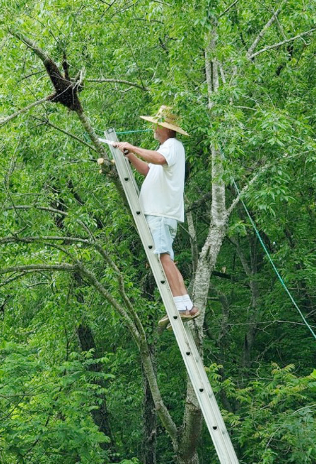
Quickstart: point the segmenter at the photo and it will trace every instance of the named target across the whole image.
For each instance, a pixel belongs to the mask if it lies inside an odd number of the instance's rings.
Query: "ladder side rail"
[[[169,285],[159,259],[153,252],[153,240],[145,218],[141,210],[138,198],[138,189],[128,160],[123,156],[119,150],[110,147],[125,193],[141,238],[148,260],[150,264],[160,292],[183,359],[212,439],[221,464],[238,464],[237,456],[232,445],[213,392],[209,382],[202,362],[191,333],[189,329],[185,329],[174,303]],[[105,137],[117,141],[115,131],[107,131]]]
[[[223,441],[225,442],[226,449],[230,459],[230,460],[226,462],[233,463],[238,463],[238,459],[232,444],[230,436],[228,432],[219,407],[217,403],[216,398],[205,370],[204,365],[197,348],[194,340],[192,332],[189,326],[185,324],[184,329],[186,332],[188,338],[188,342],[191,348],[193,356],[201,361],[203,367],[199,370],[199,374],[201,377],[201,382],[205,389],[205,396],[200,396],[204,403],[204,411],[212,409],[212,413],[211,414],[214,419],[215,423],[220,429]],[[212,424],[212,428],[214,432],[216,425]],[[209,429],[210,429],[209,425],[207,424]]]

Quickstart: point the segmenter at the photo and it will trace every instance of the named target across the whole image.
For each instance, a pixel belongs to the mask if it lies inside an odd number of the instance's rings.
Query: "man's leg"
[[[194,306],[189,296],[181,274],[173,260],[174,253],[172,247],[173,241],[175,237],[177,228],[177,221],[175,220],[158,216],[145,216],[153,237],[155,246],[155,253],[160,255],[160,260],[167,278],[174,300],[176,307],[181,314],[181,318],[191,319],[199,315],[199,310]],[[169,323],[169,318],[166,316],[159,321],[159,326],[161,327]]]
[[[166,275],[173,296],[175,297],[184,295],[188,293],[184,284],[183,278],[180,272],[168,253],[164,253],[160,255],[160,259]]]
[[[191,319],[199,315],[199,310],[193,304],[189,296],[183,280],[183,278],[180,272],[168,253],[162,253],[160,256],[160,260],[164,269],[175,303],[182,317],[180,318]],[[159,326],[162,327],[166,326],[169,322],[168,316],[166,316],[159,321]]]

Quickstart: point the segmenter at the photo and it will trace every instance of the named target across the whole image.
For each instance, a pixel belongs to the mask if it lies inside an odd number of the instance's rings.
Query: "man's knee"
[[[160,260],[163,266],[165,266],[173,262],[171,259],[170,255],[167,253],[163,253],[161,254],[160,255]]]
[[[161,253],[160,256],[160,260],[163,261],[171,260],[169,253]]]

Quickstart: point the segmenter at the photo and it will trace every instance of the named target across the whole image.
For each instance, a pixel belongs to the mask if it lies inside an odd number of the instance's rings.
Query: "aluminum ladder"
[[[177,342],[189,376],[214,445],[216,451],[221,464],[238,464],[238,460],[225,425],[215,397],[211,387],[201,358],[199,354],[191,332],[187,324],[183,324],[174,303],[171,291],[163,269],[159,259],[154,253],[154,248],[153,239],[140,205],[138,188],[129,162],[119,149],[109,146],[121,182],[140,236],[144,248],[161,296]],[[118,141],[115,130],[111,129],[104,132],[106,140]]]

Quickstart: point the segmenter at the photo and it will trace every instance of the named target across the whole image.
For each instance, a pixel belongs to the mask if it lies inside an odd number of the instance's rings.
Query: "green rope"
[[[282,277],[276,267],[269,253],[254,222],[245,204],[241,198],[240,200],[252,225],[259,240],[259,241],[268,257],[269,260],[278,278],[293,304],[297,310],[306,325],[312,334],[316,340],[316,336],[312,328],[308,323],[302,312],[295,301],[292,295],[288,289]],[[234,186],[238,195],[241,194],[235,181],[233,180]]]
[[[116,131],[116,134],[121,134],[119,135],[124,134],[136,133],[145,132],[152,132],[152,129],[145,129],[141,130],[137,130],[121,131]],[[94,130],[99,133],[104,133],[104,131],[99,129]]]
[[[152,129],[145,129],[141,130],[132,130],[126,131],[116,132],[116,134],[121,134],[119,135],[124,134],[134,133],[145,132],[152,132]]]

